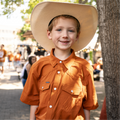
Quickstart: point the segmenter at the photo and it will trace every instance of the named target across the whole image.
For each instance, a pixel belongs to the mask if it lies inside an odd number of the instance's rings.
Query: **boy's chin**
[[[55,47],[56,50],[66,51],[71,50],[71,47],[65,48],[66,47],[59,48]]]

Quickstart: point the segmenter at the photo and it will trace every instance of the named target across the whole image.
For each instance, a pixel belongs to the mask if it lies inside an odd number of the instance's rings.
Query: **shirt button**
[[[54,90],[57,90],[57,88],[54,88]]]
[[[56,72],[59,74],[60,74],[60,71]]]
[[[50,105],[49,108],[52,108],[52,105]]]
[[[44,88],[42,85],[42,90]]]
[[[73,90],[71,90],[71,93],[73,93]]]
[[[62,63],[62,61],[59,62]]]

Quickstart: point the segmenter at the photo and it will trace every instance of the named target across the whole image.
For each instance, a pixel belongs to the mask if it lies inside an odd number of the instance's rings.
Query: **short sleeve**
[[[84,72],[85,78],[84,76],[84,81],[87,81],[86,84],[87,82],[86,87],[86,96],[83,101],[83,108],[89,110],[93,110],[97,108],[98,106],[97,97],[95,88],[94,84],[93,75],[93,70],[91,69],[86,68],[85,70],[84,68]]]
[[[38,81],[40,74],[39,70],[33,65],[30,70],[27,80],[22,93],[20,99],[23,103],[31,105],[38,105],[39,103],[39,92],[38,85]]]

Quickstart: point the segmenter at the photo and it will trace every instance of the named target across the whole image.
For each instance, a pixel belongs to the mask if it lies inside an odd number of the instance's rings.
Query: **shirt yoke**
[[[76,56],[76,62],[80,64],[87,70],[91,72],[93,71],[93,67],[90,65],[88,61],[82,58]]]

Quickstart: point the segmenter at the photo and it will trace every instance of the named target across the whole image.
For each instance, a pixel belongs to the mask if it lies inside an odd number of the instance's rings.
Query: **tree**
[[[97,4],[99,19],[99,38],[101,42],[102,48],[102,53],[104,69],[105,88],[106,98],[107,117],[108,120],[120,120],[120,0],[96,0]]]
[[[44,0],[29,0],[28,5],[28,9],[24,10],[21,10],[21,13],[23,13],[22,19],[24,20],[28,19],[29,21],[31,13],[34,7],[39,3],[43,1]]]
[[[17,35],[20,36],[20,40],[22,41],[26,40],[26,38],[22,36],[26,33],[24,32],[26,32],[30,30],[30,25],[31,24],[28,23],[24,24],[24,25],[21,29],[21,30],[17,32]]]

